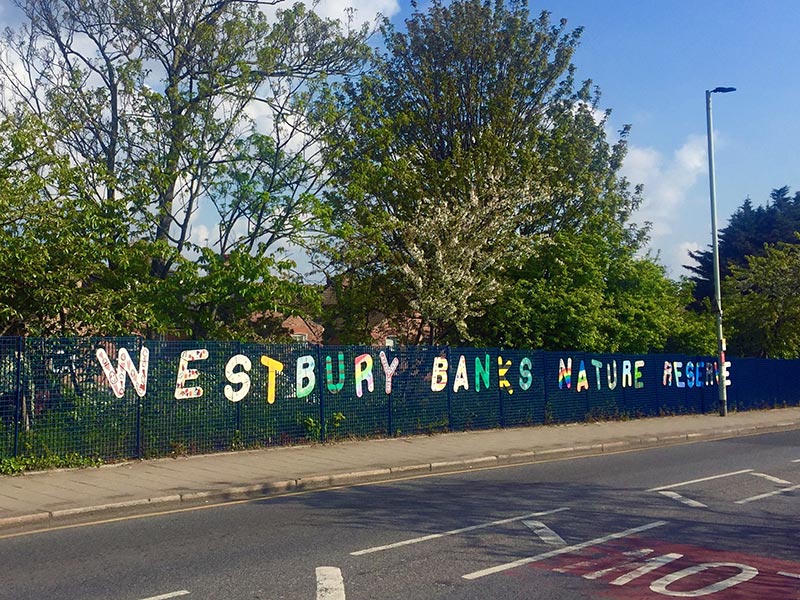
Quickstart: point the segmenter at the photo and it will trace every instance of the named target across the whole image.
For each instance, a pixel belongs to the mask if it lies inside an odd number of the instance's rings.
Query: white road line
[[[756,476],[775,483],[785,485],[792,485],[792,482],[787,481],[764,473],[756,472],[752,472],[751,475]]]
[[[577,544],[553,550],[545,553],[489,568],[473,572],[462,576],[462,578],[470,580],[477,579],[489,575],[505,571],[535,562],[546,560],[553,557],[569,553],[610,541],[626,537],[661,526],[666,525],[667,521],[657,521],[645,525],[612,534]]]
[[[800,489],[800,485],[793,485],[793,486],[784,488],[767,493],[743,499],[735,502],[737,504],[744,504],[763,499],[776,495],[789,492]]]
[[[567,545],[563,538],[546,525],[540,521],[530,520],[524,520],[523,524],[532,530],[544,543],[548,545],[562,547]]]
[[[173,592],[145,598],[141,600],[165,600],[181,596],[189,595],[190,592],[186,590],[181,590],[179,591]]]
[[[683,496],[677,492],[669,491],[664,490],[659,492],[660,494],[678,501],[688,506],[698,508],[707,508],[707,505],[700,502]]]
[[[791,573],[785,572],[777,572],[778,575],[794,578],[800,579],[800,574]]]
[[[655,487],[646,491],[653,492],[675,488],[717,479],[733,476],[745,473],[749,473],[753,471],[753,469],[745,469],[743,470],[697,479],[661,486]]]
[[[342,574],[340,568],[326,566],[316,567],[317,592],[316,596],[317,600],[345,600],[345,593]]]
[[[516,517],[481,524],[430,535],[419,537],[385,545],[352,552],[350,554],[354,556],[358,556],[381,551],[418,543],[480,529],[508,523],[534,517],[544,516],[568,510],[570,509],[566,507],[562,507],[556,509],[528,514]]]

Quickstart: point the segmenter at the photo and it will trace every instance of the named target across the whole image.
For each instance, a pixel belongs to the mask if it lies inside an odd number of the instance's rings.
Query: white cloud
[[[351,8],[355,10],[354,17],[356,24],[367,23],[373,22],[378,14],[388,17],[392,16],[399,12],[400,8],[397,0],[322,0],[314,7],[314,11],[320,16],[328,18],[339,19],[345,22],[347,18],[347,9]],[[312,5],[309,1],[308,6]]]
[[[682,266],[694,263],[688,256],[688,251],[701,249],[701,244],[693,240],[704,239],[708,225],[705,220],[707,209],[697,212],[707,204],[707,156],[706,139],[704,135],[689,135],[681,146],[670,155],[653,148],[630,146],[621,172],[634,184],[644,184],[644,202],[633,220],[639,223],[651,222],[650,247],[658,252],[670,275],[676,277],[686,273]]]
[[[349,10],[353,10],[353,26],[357,28],[366,23],[373,24],[378,16],[391,17],[400,12],[399,0],[316,0],[299,0],[304,3],[307,9],[312,11],[321,17],[340,20],[344,25],[350,19]],[[295,0],[279,0],[276,4],[263,6],[261,11],[272,17],[278,10],[288,10],[295,4]]]
[[[192,220],[192,224],[190,231],[189,241],[198,246],[210,246],[217,242],[215,235],[212,239],[212,236],[210,229],[206,224],[196,223],[194,217]]]
[[[689,253],[698,251],[702,249],[701,245],[696,242],[684,241],[677,245],[674,249],[673,255],[670,262],[674,265],[678,265],[680,266],[687,265],[691,266],[695,264],[694,260],[690,258]]]
[[[681,207],[685,205],[689,191],[706,172],[706,144],[704,136],[690,135],[682,146],[674,152],[671,158],[666,158],[655,149],[630,146],[622,170],[623,174],[634,184],[644,184],[644,201],[635,219],[640,222],[648,221],[652,223],[651,238],[654,242],[672,233],[674,224],[678,221]]]

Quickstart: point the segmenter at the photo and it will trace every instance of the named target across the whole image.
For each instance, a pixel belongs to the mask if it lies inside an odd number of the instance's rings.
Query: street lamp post
[[[725,93],[734,92],[737,88],[729,87],[718,87],[705,92],[706,102],[707,132],[711,217],[715,306],[717,330],[717,350],[719,377],[718,383],[720,407],[720,416],[727,416],[727,381],[725,363],[726,344],[723,336],[720,269],[715,184],[714,148],[713,140],[712,109],[711,95],[715,93]]]

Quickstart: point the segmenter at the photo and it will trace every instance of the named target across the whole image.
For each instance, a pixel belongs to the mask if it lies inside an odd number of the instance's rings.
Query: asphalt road
[[[688,597],[733,600],[800,600],[800,430],[751,437],[385,483],[230,504],[24,534],[0,535],[0,599],[160,600],[169,598],[206,599],[378,600],[389,599],[638,599]]]

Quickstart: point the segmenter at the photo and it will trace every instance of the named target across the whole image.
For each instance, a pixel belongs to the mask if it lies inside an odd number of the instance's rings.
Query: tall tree
[[[301,243],[319,203],[315,199],[326,182],[326,167],[319,149],[321,134],[342,119],[331,103],[331,90],[363,63],[367,30],[322,19],[299,3],[270,17],[261,8],[277,3],[246,0],[24,0],[16,0],[28,21],[16,31],[6,31],[0,70],[12,99],[1,108],[10,117],[26,111],[36,113],[60,149],[70,155],[74,165],[103,165],[102,178],[86,182],[85,188],[106,211],[115,210],[129,222],[114,232],[113,241],[123,245],[142,238],[152,244],[151,275],[162,281],[187,268],[186,256],[194,256],[199,275],[217,264],[225,264],[234,252],[251,255],[262,268],[243,270],[258,275],[239,284],[261,286],[269,277],[288,277],[281,250],[286,243]],[[217,259],[198,251],[206,240],[196,234],[200,210],[211,225],[208,237]],[[283,296],[268,304],[282,309]]]
[[[736,356],[750,356],[774,358],[800,358],[800,264],[800,244],[781,243],[766,244],[758,255],[747,256],[745,265],[730,264],[731,274],[725,281],[726,301],[726,321],[731,329],[729,335],[729,352]]]
[[[97,166],[99,172],[87,174],[88,165],[76,166],[55,150],[53,141],[35,117],[26,115],[20,120],[0,120],[0,240],[0,335],[120,334],[157,326],[147,300],[148,281],[138,272],[148,269],[150,249],[140,243],[120,246],[113,242],[115,232],[127,225],[119,217],[123,209],[97,204],[92,197],[93,190],[86,187],[86,180],[101,180],[103,165]]]
[[[796,242],[795,233],[800,231],[800,191],[791,196],[788,185],[772,190],[768,204],[753,208],[752,202],[748,197],[731,217],[727,226],[719,232],[720,275],[723,280],[730,274],[732,266],[747,267],[747,256],[759,256],[764,254],[765,244],[772,245],[780,242],[791,243]],[[701,251],[691,252],[690,256],[697,264],[685,266],[693,273],[691,278],[695,283],[695,307],[698,308],[712,301],[714,296],[713,275],[713,254],[711,249]]]
[[[604,129],[609,114],[597,113],[598,94],[588,81],[576,87],[571,61],[582,31],[568,29],[565,20],[553,24],[547,11],[532,19],[524,1],[435,0],[423,11],[416,5],[403,34],[385,22],[383,30],[387,52],[349,94],[352,118],[334,192],[330,194],[339,236],[329,253],[349,283],[373,281],[372,296],[385,313],[401,307],[420,316],[427,342],[470,339],[469,321],[497,300],[502,289],[504,272],[563,231],[578,233],[599,222],[624,220],[637,202],[637,196],[617,174],[624,153],[626,129],[617,143],[608,144]]]

